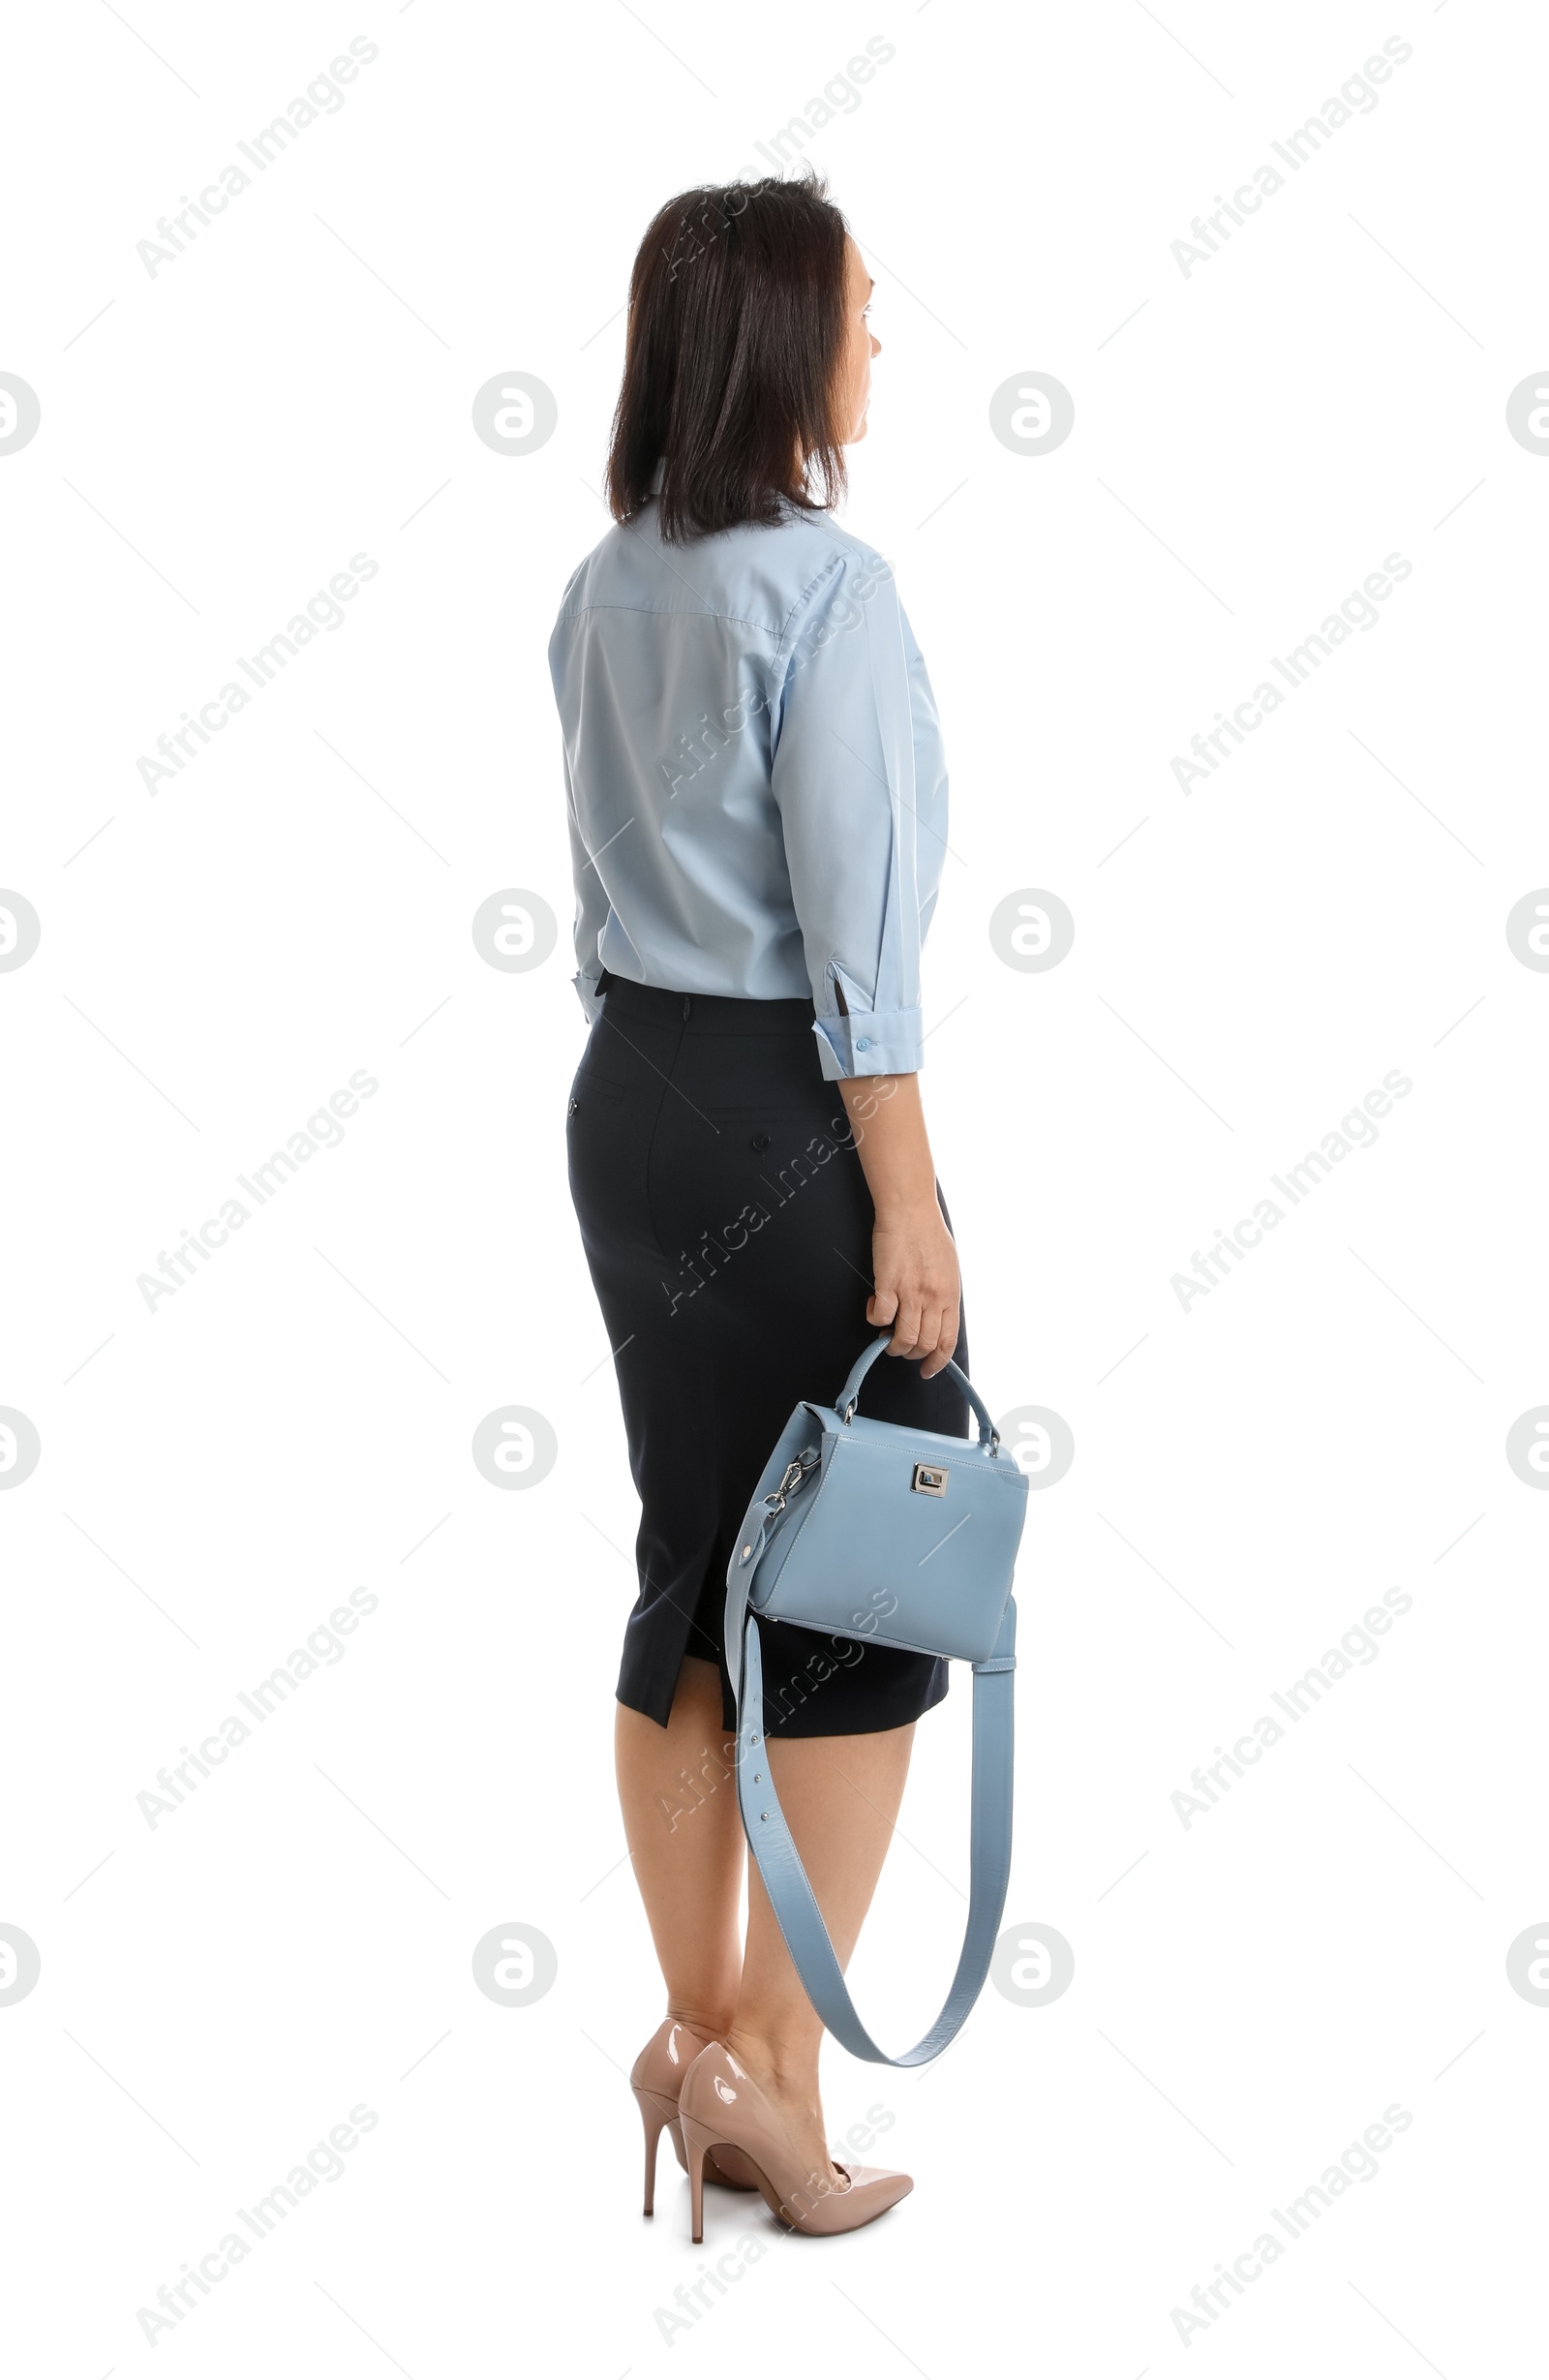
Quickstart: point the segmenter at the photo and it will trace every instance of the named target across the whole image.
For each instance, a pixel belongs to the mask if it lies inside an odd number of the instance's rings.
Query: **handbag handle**
[[[858,1403],[861,1386],[866,1374],[890,1342],[895,1332],[884,1330],[857,1358],[834,1406],[845,1426],[850,1422]],[[950,1358],[944,1369],[956,1378],[966,1393],[980,1425],[979,1444],[987,1447],[992,1457],[997,1455],[1001,1441],[990,1415],[966,1374]]]

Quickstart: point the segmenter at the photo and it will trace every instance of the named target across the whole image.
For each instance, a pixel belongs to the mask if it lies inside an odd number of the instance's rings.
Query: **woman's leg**
[[[719,2040],[737,2005],[742,1958],[738,1919],[744,1839],[735,1787],[735,1741],[722,1726],[719,1672],[715,1663],[688,1657],[683,1661],[667,1727],[620,1703],[616,1715],[616,1769],[625,1834],[667,1992],[667,2014]]]
[[[842,1969],[847,1967],[875,1888],[900,1806],[914,1737],[914,1724],[869,1734],[777,1741],[768,1747],[776,1789]],[[750,1867],[748,1928],[741,1989],[730,2029],[718,2035],[776,2106],[804,2166],[826,2179],[832,2178],[818,2087],[818,2058],[824,2028],[805,1996],[755,1866]]]
[[[620,1704],[616,1729],[617,1775],[626,1836],[667,1993],[667,2013],[729,2046],[776,2107],[806,2170],[832,2177],[818,2086],[818,2057],[824,2031],[794,1968],[755,1866],[750,1868],[746,1953],[743,1953],[738,1921],[744,1837],[735,1793],[735,1744],[722,1727],[718,1667],[713,1663],[684,1658],[667,1728]],[[779,1796],[842,1969],[847,1967],[877,1882],[902,1799],[914,1736],[913,1723],[877,1733],[777,1741],[768,1748]]]

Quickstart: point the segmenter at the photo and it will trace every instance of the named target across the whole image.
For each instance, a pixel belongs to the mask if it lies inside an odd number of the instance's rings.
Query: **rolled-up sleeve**
[[[785,664],[772,721],[772,788],[781,822],[794,905],[816,1013],[814,1026],[825,1080],[917,1072],[923,1061],[920,957],[924,927],[919,861],[915,730],[910,690],[912,646],[891,571],[881,558],[860,548],[837,558],[798,607],[780,644]],[[940,865],[927,870],[932,897]]]

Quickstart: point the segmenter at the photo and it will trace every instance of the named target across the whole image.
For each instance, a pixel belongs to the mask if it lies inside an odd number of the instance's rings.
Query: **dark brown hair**
[[[844,332],[845,220],[827,196],[827,182],[809,169],[801,175],[690,189],[664,205],[644,236],[631,272],[624,372],[613,424],[607,471],[607,502],[616,520],[627,523],[642,510],[658,459],[665,465],[659,501],[662,534],[677,541],[746,523],[777,522],[780,496],[810,511],[832,506],[847,485],[834,386]]]

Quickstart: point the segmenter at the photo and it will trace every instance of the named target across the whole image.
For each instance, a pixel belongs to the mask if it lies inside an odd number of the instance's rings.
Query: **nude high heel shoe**
[[[686,2071],[710,2040],[680,2021],[667,2018],[641,2052],[630,2073],[630,2084],[643,2120],[645,2142],[644,2215],[652,2216],[659,2137],[663,2127],[669,2130],[680,2165],[687,2171],[687,2160],[679,2115],[679,2094]],[[733,2188],[749,2190],[757,2186],[750,2172],[732,2151],[724,2160],[706,2159],[703,2170],[704,2179]]]
[[[737,2151],[770,2209],[793,2230],[828,2237],[859,2228],[879,2216],[913,2189],[912,2178],[902,2172],[860,2166],[837,2166],[844,2180],[836,2185],[801,2170],[775,2108],[732,2053],[721,2044],[713,2041],[691,2064],[680,2090],[679,2113],[689,2176],[692,2240],[699,2244],[703,2238],[702,2185],[713,2151],[719,2159]]]

